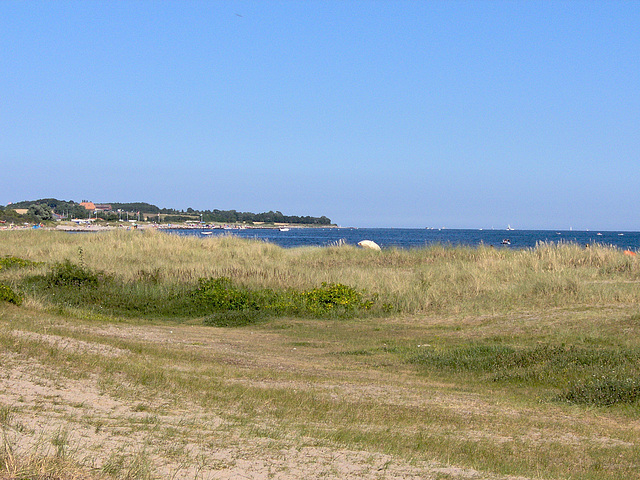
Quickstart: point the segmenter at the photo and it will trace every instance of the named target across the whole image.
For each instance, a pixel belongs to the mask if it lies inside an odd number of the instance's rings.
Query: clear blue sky
[[[342,226],[378,227],[519,228],[640,230],[640,1],[171,1],[0,1],[0,204],[49,197],[75,201],[116,202],[146,201],[162,207],[253,211],[279,210],[288,215],[325,215]]]

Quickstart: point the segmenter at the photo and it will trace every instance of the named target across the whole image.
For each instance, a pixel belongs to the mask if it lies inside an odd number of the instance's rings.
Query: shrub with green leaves
[[[6,257],[0,258],[0,269],[19,268],[24,268],[37,265],[39,264],[39,262],[35,262],[17,257],[13,256],[8,256]]]
[[[101,275],[92,271],[83,265],[78,265],[73,263],[68,259],[63,262],[55,264],[46,279],[49,286],[84,286],[95,287],[98,285]]]
[[[267,289],[253,290],[243,289],[233,285],[232,281],[225,277],[209,279],[200,279],[198,288],[193,292],[193,297],[198,304],[217,311],[236,311],[259,310],[266,314],[274,315],[283,314],[305,315],[320,316],[352,313],[359,310],[369,310],[374,303],[373,299],[365,299],[363,294],[352,287],[341,284],[325,283],[321,286],[308,291],[302,291],[290,290],[278,292]]]
[[[363,294],[354,288],[344,284],[323,282],[322,286],[302,293],[302,295],[307,310],[312,313],[324,313],[336,309],[341,309],[345,311],[352,311],[361,309],[366,310],[370,309],[375,301],[368,299],[364,299]]]
[[[258,309],[260,306],[256,300],[256,297],[249,292],[238,288],[234,286],[229,278],[225,277],[210,279],[200,279],[198,288],[192,293],[194,300],[198,303],[203,304],[214,310],[227,310],[236,311],[250,309]]]
[[[21,295],[14,292],[12,288],[4,284],[0,284],[0,301],[5,301],[17,305],[21,305],[23,300]]]

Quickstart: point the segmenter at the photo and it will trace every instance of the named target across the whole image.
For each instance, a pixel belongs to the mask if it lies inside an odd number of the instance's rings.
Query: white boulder
[[[381,251],[381,247],[377,244],[374,242],[370,240],[364,240],[359,242],[358,241],[358,245],[363,248],[372,249],[372,250]]]

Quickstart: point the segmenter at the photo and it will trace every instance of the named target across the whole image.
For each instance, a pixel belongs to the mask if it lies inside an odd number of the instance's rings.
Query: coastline
[[[341,228],[336,225],[289,224],[285,223],[244,225],[228,224],[171,224],[125,223],[121,223],[117,225],[105,225],[92,223],[86,224],[79,224],[70,222],[53,226],[51,225],[19,225],[3,226],[0,230],[19,230],[34,229],[51,230],[71,232],[92,232],[118,230],[200,230],[204,229],[209,230],[227,230],[231,231],[244,230],[277,230],[285,228],[290,229],[339,228]]]
[[[527,230],[497,230],[457,229],[435,230],[431,229],[365,228],[283,224],[254,225],[196,224],[144,224],[122,223],[117,225],[83,224],[66,222],[54,225],[36,226],[36,229],[51,231],[55,230],[70,233],[90,233],[114,231],[153,230],[181,235],[193,235],[205,238],[216,237],[222,235],[233,235],[242,238],[263,240],[284,247],[355,245],[364,240],[373,241],[382,248],[400,248],[407,249],[438,245],[448,246],[486,247],[513,250],[535,248],[539,246],[562,244],[571,244],[584,248],[595,245],[617,248],[623,251],[640,252],[640,232],[575,231]],[[12,228],[0,227],[1,231],[29,230],[35,227],[22,224]]]

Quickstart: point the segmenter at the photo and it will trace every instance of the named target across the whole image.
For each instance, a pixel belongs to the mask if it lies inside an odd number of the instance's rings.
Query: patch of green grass
[[[640,350],[628,348],[607,348],[555,345],[546,344],[533,347],[520,347],[498,344],[475,344],[445,348],[425,348],[409,353],[407,360],[410,364],[418,365],[431,372],[444,371],[455,374],[470,373],[478,381],[516,384],[541,388],[561,390],[557,398],[571,403],[603,406],[636,403],[640,398]]]
[[[335,354],[340,355],[363,356],[369,356],[373,355],[373,351],[366,349],[359,349],[355,350],[351,350],[338,352]]]
[[[630,378],[605,377],[584,382],[580,382],[575,384],[558,396],[558,400],[580,405],[597,406],[605,407],[620,404],[638,404],[640,401],[640,377]]]
[[[261,312],[257,310],[242,310],[238,311],[223,311],[212,314],[208,316],[202,321],[205,326],[226,327],[241,327],[258,324],[266,319],[266,316]]]

